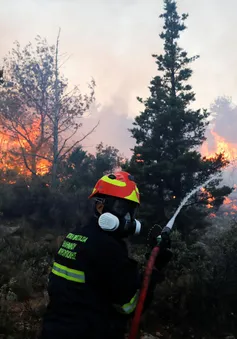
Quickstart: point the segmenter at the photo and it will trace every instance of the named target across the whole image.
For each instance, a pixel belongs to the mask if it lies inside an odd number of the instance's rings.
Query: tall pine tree
[[[164,21],[163,31],[159,36],[164,42],[164,53],[160,55],[154,55],[158,69],[158,75],[151,80],[149,88],[150,96],[146,100],[138,99],[146,108],[135,118],[134,127],[131,131],[133,136],[136,140],[133,157],[129,163],[124,167],[134,174],[141,191],[142,206],[140,216],[150,225],[156,223],[164,224],[185,195],[192,189],[222,169],[227,163],[222,154],[217,155],[215,159],[207,159],[202,157],[198,150],[205,139],[205,131],[208,124],[207,120],[209,113],[205,110],[193,110],[190,105],[195,99],[195,95],[188,81],[192,75],[192,71],[189,66],[198,56],[190,57],[178,44],[180,33],[186,29],[185,22],[188,16],[187,14],[178,15],[176,1],[172,0],[164,0],[164,13],[160,16]],[[194,197],[188,211],[186,210],[178,221],[184,233],[201,226],[200,216],[206,208],[200,207],[200,202],[207,205],[212,200],[212,204],[218,207],[223,201],[225,194],[229,194],[231,190],[227,187],[217,190],[218,179],[209,188],[210,193],[204,192]],[[217,198],[210,199],[210,195]],[[190,208],[193,209],[190,215]]]

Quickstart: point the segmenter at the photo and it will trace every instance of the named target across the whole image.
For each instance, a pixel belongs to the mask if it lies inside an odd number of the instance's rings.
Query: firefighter
[[[96,184],[89,198],[94,200],[94,212],[89,221],[85,226],[68,234],[62,244],[57,254],[50,274],[48,287],[49,303],[43,321],[41,339],[53,338],[58,339],[123,339],[127,328],[128,321],[134,313],[142,281],[137,262],[129,258],[127,248],[124,240],[131,235],[139,234],[141,230],[141,224],[135,217],[140,201],[139,191],[132,176],[126,172],[117,172],[113,174],[103,176]],[[169,262],[171,255],[168,246],[164,246],[158,257],[151,279],[146,302],[146,307],[151,300],[155,286],[161,276],[163,267]]]

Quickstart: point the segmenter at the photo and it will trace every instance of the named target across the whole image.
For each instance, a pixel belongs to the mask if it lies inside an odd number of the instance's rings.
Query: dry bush
[[[57,232],[51,233],[47,230],[32,233],[30,228],[25,225],[20,227],[20,232],[18,229],[18,235],[14,234],[1,239],[0,246],[0,334],[5,338],[33,338],[37,335],[40,324],[41,318],[47,304],[47,293],[46,293],[48,274],[53,261],[53,257],[59,245],[58,236]]]

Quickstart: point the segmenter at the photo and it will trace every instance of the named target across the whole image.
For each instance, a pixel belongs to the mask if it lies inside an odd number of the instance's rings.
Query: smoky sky
[[[237,135],[236,131],[237,125],[237,106],[233,103],[231,98],[227,97],[220,97],[215,100],[215,101],[211,106],[211,110],[213,118],[213,129],[217,134],[221,136],[227,141],[234,144],[237,143]]]
[[[70,57],[61,69],[72,85],[79,85],[83,93],[86,89],[88,81],[93,77],[96,82],[96,103],[100,107],[94,110],[90,118],[84,120],[84,134],[94,122],[101,121],[95,133],[83,143],[89,147],[102,141],[120,148],[125,154],[129,154],[129,149],[133,146],[134,142],[127,129],[131,127],[133,118],[143,109],[136,99],[137,96],[145,97],[149,94],[148,87],[150,80],[157,74],[154,60],[150,54],[162,52],[162,42],[159,37],[162,26],[162,20],[158,18],[162,11],[163,1],[159,0],[12,0],[5,1],[0,0],[1,6],[1,17],[0,60],[12,47],[14,41],[18,40],[22,46],[33,40],[37,34],[47,38],[50,44],[55,43],[59,26],[61,29],[60,52],[65,58]],[[237,104],[237,70],[236,65],[237,55],[236,32],[237,25],[236,21],[237,5],[237,0],[178,0],[178,8],[180,12],[189,12],[187,23],[188,29],[182,34],[180,43],[188,52],[190,56],[199,54],[200,58],[192,66],[194,72],[191,82],[196,93],[195,108],[209,108],[216,98],[223,95],[231,96]],[[235,134],[232,130],[227,135]]]
[[[126,101],[119,97],[114,97],[110,104],[99,107],[95,106],[92,110],[91,115],[88,119],[83,119],[83,127],[81,132],[89,132],[99,121],[99,124],[96,128],[94,132],[90,134],[82,144],[88,152],[93,153],[96,145],[101,141],[102,141],[104,145],[111,145],[118,149],[123,157],[129,158],[131,155],[131,149],[134,145],[134,140],[131,136],[131,132],[127,130],[133,127],[133,119],[127,115],[128,109]],[[113,141],[111,144],[111,140]]]

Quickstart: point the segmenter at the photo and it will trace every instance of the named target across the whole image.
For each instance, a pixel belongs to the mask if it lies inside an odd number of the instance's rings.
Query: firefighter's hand
[[[167,227],[165,227],[162,231],[160,236],[161,238],[160,245],[159,243],[160,249],[160,251],[167,250],[165,249],[170,249],[171,245],[170,233],[170,229]]]
[[[173,254],[171,250],[170,249],[171,245],[170,234],[170,229],[166,228],[164,228],[161,233],[157,229],[152,231],[152,235],[150,241],[150,245],[151,249],[158,245],[160,249],[155,262],[155,268],[159,271],[160,271],[167,266],[171,259]],[[151,252],[148,252],[145,256],[148,261]]]
[[[148,238],[148,244],[151,249],[152,249],[156,246],[159,245],[160,249],[161,252],[166,249],[171,247],[170,233],[170,229],[166,227],[162,230],[158,227],[153,227],[149,233]]]

